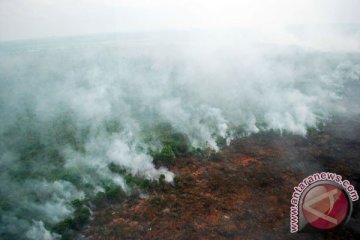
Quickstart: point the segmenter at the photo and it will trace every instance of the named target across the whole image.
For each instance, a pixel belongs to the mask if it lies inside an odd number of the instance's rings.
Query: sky
[[[360,24],[360,0],[354,0],[177,0],[60,0],[0,0],[0,41],[9,40],[78,35],[119,32],[165,30],[209,28],[251,28],[256,27],[264,29],[274,29],[291,24],[328,24],[351,23]]]

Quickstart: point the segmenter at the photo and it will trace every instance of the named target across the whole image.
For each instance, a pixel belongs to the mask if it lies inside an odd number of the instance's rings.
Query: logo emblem
[[[316,228],[321,229],[330,229],[335,227],[343,223],[346,219],[349,213],[350,209],[350,203],[346,193],[340,188],[330,183],[323,183],[311,187],[304,197],[302,203],[302,208],[303,214],[307,222]]]

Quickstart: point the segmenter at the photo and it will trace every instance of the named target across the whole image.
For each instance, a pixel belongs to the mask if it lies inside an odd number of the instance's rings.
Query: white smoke
[[[52,240],[59,237],[57,234],[53,234],[48,231],[44,226],[44,223],[41,221],[34,221],[34,222],[30,229],[25,234],[27,238],[32,239],[39,239],[48,240]]]
[[[0,124],[0,197],[1,217],[0,236],[14,236],[31,239],[50,239],[56,237],[46,229],[53,224],[72,214],[71,200],[84,198],[87,192],[56,173],[68,174],[96,192],[103,190],[102,181],[109,181],[128,191],[128,186],[122,176],[112,172],[108,167],[111,162],[126,169],[133,174],[155,180],[163,174],[169,183],[175,175],[165,168],[155,168],[142,136],[143,132],[159,123],[168,122],[173,128],[187,136],[193,147],[208,147],[218,150],[217,138],[222,137],[229,143],[234,137],[269,130],[286,131],[305,136],[308,128],[314,127],[337,114],[347,114],[348,109],[341,102],[345,82],[358,81],[360,76],[359,57],[356,53],[326,52],[304,49],[298,46],[281,46],[251,39],[245,34],[220,36],[215,33],[193,36],[184,34],[183,36],[169,34],[154,38],[150,35],[139,35],[50,40],[6,43],[0,44]]]

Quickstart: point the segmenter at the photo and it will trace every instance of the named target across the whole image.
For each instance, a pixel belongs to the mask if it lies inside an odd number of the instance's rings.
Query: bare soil
[[[335,123],[329,124],[319,131],[310,132],[307,137],[296,136],[288,134],[264,133],[256,134],[233,141],[231,145],[222,149],[223,154],[219,154],[201,158],[192,156],[177,158],[171,169],[176,175],[174,185],[164,184],[143,195],[130,198],[124,201],[95,209],[92,222],[81,232],[81,238],[92,240],[101,239],[207,239],[360,239],[360,214],[359,201],[355,202],[353,214],[349,223],[340,228],[325,232],[311,231],[293,234],[289,234],[289,215],[290,201],[293,189],[303,178],[316,172],[325,171],[335,172],[347,179],[360,191],[360,124],[358,120],[340,120]]]

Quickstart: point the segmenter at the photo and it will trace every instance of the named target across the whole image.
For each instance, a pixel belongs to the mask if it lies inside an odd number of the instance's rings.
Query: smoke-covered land
[[[303,30],[294,27],[291,31],[300,32],[301,37],[294,35],[300,41],[293,41],[289,44],[249,32],[172,32],[136,33],[67,38],[4,42],[0,43],[0,239],[55,239],[68,237],[85,225],[99,204],[144,193],[147,189],[174,185],[175,172],[170,169],[175,162],[187,157],[218,156],[227,145],[255,134],[293,135],[301,139],[307,139],[310,133],[320,131],[331,122],[344,120],[350,121],[359,117],[360,52],[353,31],[337,34],[336,42],[320,47],[309,40]],[[297,159],[282,161],[285,166],[304,169]],[[350,123],[341,134],[351,134],[353,128]],[[296,149],[295,144],[289,144],[288,149]],[[321,166],[315,159],[311,164]]]

